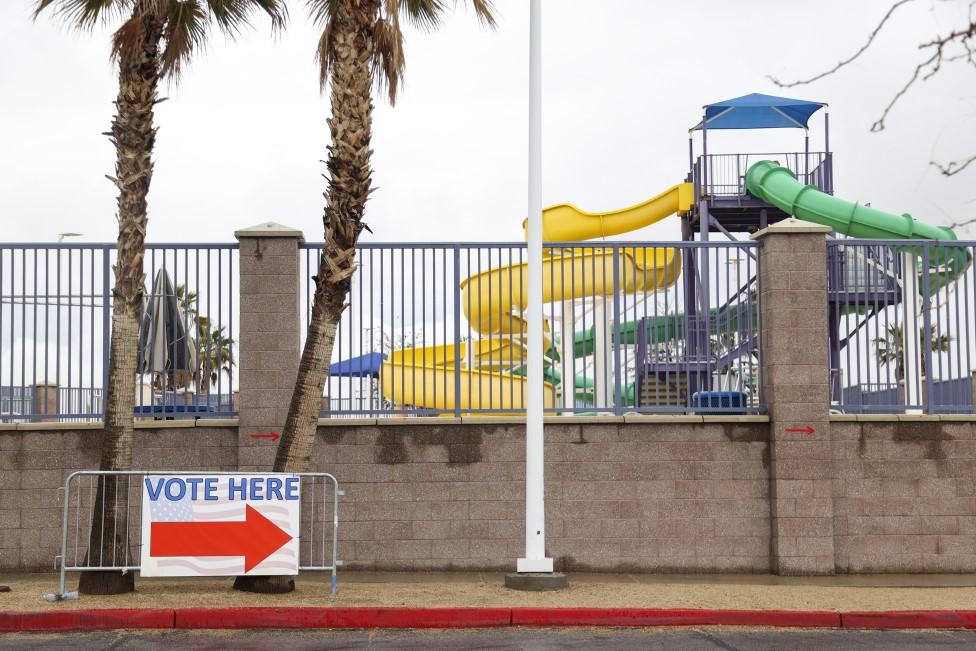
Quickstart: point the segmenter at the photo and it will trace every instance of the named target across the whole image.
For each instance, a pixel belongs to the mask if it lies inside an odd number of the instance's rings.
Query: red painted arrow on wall
[[[226,556],[245,556],[245,572],[248,572],[292,539],[286,532],[250,505],[246,505],[245,521],[217,522],[151,522],[150,557]]]
[[[816,430],[807,424],[804,428],[786,428],[785,431],[789,433],[804,433],[808,436],[812,436]]]
[[[273,442],[278,440],[281,436],[276,432],[269,432],[271,433],[252,434],[251,437],[252,439],[267,438],[271,439]]]

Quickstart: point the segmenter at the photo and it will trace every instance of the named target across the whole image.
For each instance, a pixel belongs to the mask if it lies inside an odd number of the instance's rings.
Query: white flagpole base
[[[549,558],[535,559],[521,558],[517,560],[517,573],[553,573],[553,559]]]

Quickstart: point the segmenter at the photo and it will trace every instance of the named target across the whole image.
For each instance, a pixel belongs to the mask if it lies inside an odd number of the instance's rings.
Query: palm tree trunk
[[[158,64],[158,46],[162,31],[162,23],[151,16],[144,16],[144,39],[139,45],[121,53],[119,60],[119,91],[110,136],[117,152],[115,183],[119,190],[117,202],[119,229],[113,293],[111,341],[106,408],[100,470],[123,470],[131,468],[133,421],[139,338],[139,317],[145,278],[143,266],[145,233],[147,224],[147,199],[153,168],[151,159],[154,143],[153,108],[157,98]],[[94,506],[88,556],[88,565],[123,564],[121,560],[133,557],[128,547],[128,481],[107,478],[99,484]],[[117,571],[93,571],[80,574],[79,591],[86,594],[116,594],[134,590],[134,574]]]
[[[286,421],[273,466],[275,472],[304,472],[308,468],[335,336],[355,269],[355,247],[364,225],[362,219],[371,187],[370,146],[373,105],[371,95],[373,80],[371,64],[375,45],[371,28],[380,9],[380,0],[338,0],[333,18],[334,60],[331,69],[331,96],[332,116],[328,121],[331,137],[327,165],[329,182],[324,216],[325,240],[317,274],[314,278],[316,288],[308,332]],[[257,592],[286,592],[294,589],[294,581],[288,576],[242,577],[235,580],[235,589]]]

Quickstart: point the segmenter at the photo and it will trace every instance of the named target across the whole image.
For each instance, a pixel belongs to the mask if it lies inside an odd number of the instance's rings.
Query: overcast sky
[[[806,2],[775,0],[653,2],[649,0],[543,0],[544,202],[570,202],[589,210],[609,210],[636,203],[682,180],[687,172],[687,129],[699,119],[702,104],[756,91],[830,102],[836,194],[938,224],[976,217],[976,169],[945,180],[928,162],[976,153],[976,69],[955,63],[911,93],[892,113],[885,132],[871,135],[869,127],[918,62],[917,44],[962,22],[966,2],[920,0],[900,11],[867,55],[838,75],[813,85],[783,92],[766,79],[767,73],[789,79],[818,72],[857,49],[891,0]],[[288,32],[273,40],[263,19],[234,44],[218,34],[176,87],[161,89],[170,99],[158,107],[155,173],[149,198],[151,242],[231,241],[235,229],[271,219],[301,229],[309,241],[321,241],[328,102],[319,92],[313,53],[317,34],[300,2],[292,2]],[[376,241],[519,240],[526,201],[528,1],[496,0],[500,26],[494,32],[481,27],[470,10],[460,8],[436,34],[407,31],[407,78],[396,108],[377,98],[374,127],[374,192],[366,215]],[[28,0],[3,0],[0,4],[0,215],[4,241],[52,241],[63,231],[82,231],[81,241],[115,241],[115,188],[103,177],[114,169],[114,149],[101,132],[109,129],[117,87],[115,69],[108,60],[109,29],[88,35],[71,32],[49,15],[31,23]],[[802,132],[781,129],[751,140],[738,131],[721,134],[720,151],[755,151],[760,145],[802,149]],[[676,218],[628,238],[679,239]],[[823,136],[819,114],[811,135],[816,149]]]

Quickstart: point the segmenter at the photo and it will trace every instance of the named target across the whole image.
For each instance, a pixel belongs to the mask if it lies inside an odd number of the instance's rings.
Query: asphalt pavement
[[[903,648],[918,651],[976,648],[976,631],[862,631],[854,630],[788,631],[727,629],[514,629],[448,630],[417,631],[403,630],[327,631],[323,630],[279,631],[166,631],[144,632],[128,631],[67,634],[0,634],[0,650],[75,651],[79,650],[152,651],[159,649],[177,649],[191,651],[308,651],[358,649],[433,651],[445,649],[483,649],[491,651],[635,650],[720,651],[802,651],[848,649],[860,651],[878,651]]]

